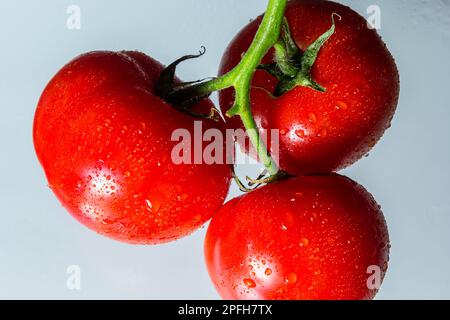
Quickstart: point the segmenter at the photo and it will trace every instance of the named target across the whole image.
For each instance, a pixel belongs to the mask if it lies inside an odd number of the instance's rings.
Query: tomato
[[[271,96],[277,84],[277,79],[262,70],[256,72],[251,91],[252,109],[258,126],[263,129],[278,129],[280,134],[279,149],[279,163],[281,168],[292,174],[308,174],[333,172],[346,167],[366,155],[382,136],[390,124],[397,106],[399,94],[399,75],[394,60],[376,31],[368,29],[366,20],[348,7],[333,2],[317,0],[293,0],[288,3],[286,14],[293,38],[300,49],[304,50],[331,26],[331,17],[333,13],[339,14],[342,20],[336,19],[336,31],[322,48],[312,69],[312,78],[328,90],[324,93],[305,87],[297,87],[278,98]],[[224,54],[219,73],[224,74],[238,64],[242,55],[248,49],[262,18],[258,18],[245,27],[230,44]],[[222,111],[226,111],[232,106],[234,97],[233,91],[227,90],[220,93],[220,103]],[[242,124],[237,117],[228,121],[231,128],[242,128]],[[274,62],[273,50],[264,59],[264,63]],[[276,146],[269,143],[269,149],[274,153]]]
[[[163,66],[151,58],[139,52],[93,52],[79,56],[61,69],[45,88],[38,105],[34,122],[34,142],[37,155],[45,171],[49,186],[66,209],[80,222],[99,233],[120,241],[139,244],[155,244],[169,241],[188,235],[206,222],[223,203],[229,189],[231,173],[227,164],[185,164],[177,165],[172,161],[171,152],[177,141],[171,141],[172,132],[177,129],[185,129],[192,133],[194,129],[194,118],[175,109],[156,96],[155,85]],[[204,100],[196,109],[210,110],[213,105],[210,100]],[[213,128],[218,125],[210,120],[202,120],[203,129]]]
[[[386,272],[390,245],[385,219],[376,201],[364,188],[346,177],[334,175],[292,178],[268,185],[230,201],[213,217],[207,232],[205,243],[205,254],[208,270],[216,288],[224,299],[372,299],[377,292],[376,283],[380,284]]]

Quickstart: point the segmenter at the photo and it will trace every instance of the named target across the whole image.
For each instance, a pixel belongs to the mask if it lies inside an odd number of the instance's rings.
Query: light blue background
[[[43,173],[34,155],[31,132],[34,110],[42,89],[55,72],[73,57],[83,52],[98,49],[139,49],[167,64],[184,54],[196,52],[202,44],[208,48],[207,54],[200,60],[184,64],[179,75],[186,79],[196,79],[215,74],[223,51],[236,32],[252,18],[264,11],[266,0],[163,0],[143,1],[80,0],[72,2],[58,0],[34,1],[0,1],[0,298],[106,298],[203,299],[218,298],[207,274],[203,260],[202,246],[205,228],[183,240],[162,246],[146,247],[131,246],[115,242],[99,236],[83,227],[67,214],[47,187]],[[449,86],[450,64],[450,0],[421,1],[417,0],[343,0],[365,15],[368,5],[377,4],[382,8],[382,34],[397,61],[401,72],[402,86],[400,105],[392,127],[369,156],[344,173],[366,187],[382,205],[389,225],[392,247],[390,268],[378,298],[450,298],[450,142],[450,91]],[[66,25],[66,10],[69,4],[80,5],[82,12],[82,30],[67,30]],[[70,265],[80,265],[82,274],[82,287],[79,292],[66,289],[66,268]],[[232,196],[237,193],[234,186]]]

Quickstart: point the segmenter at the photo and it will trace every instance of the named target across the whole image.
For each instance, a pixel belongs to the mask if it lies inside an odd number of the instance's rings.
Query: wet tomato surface
[[[301,50],[305,50],[321,35],[330,28],[333,13],[339,14],[341,20],[336,17],[336,31],[322,48],[312,69],[312,78],[328,90],[325,93],[299,86],[279,97],[271,96],[277,84],[276,78],[261,70],[256,72],[251,91],[252,109],[256,122],[261,129],[278,129],[280,134],[279,151],[279,161],[282,169],[292,174],[328,173],[347,167],[368,153],[381,137],[390,124],[397,106],[399,94],[399,74],[394,60],[377,32],[368,28],[366,20],[350,8],[333,2],[317,0],[293,0],[288,3],[286,14],[294,41]],[[224,74],[238,64],[252,41],[262,19],[258,18],[245,27],[230,44],[223,57],[219,74]],[[220,104],[223,112],[229,110],[234,101],[234,90],[225,90],[220,95]],[[231,128],[242,128],[242,124],[237,117],[228,121]],[[264,59],[264,64],[273,62],[273,50]],[[277,150],[275,145],[269,145],[272,153]]]
[[[390,245],[386,223],[380,208],[372,196],[361,186],[346,177],[334,175],[293,178],[266,186],[228,202],[211,221],[205,241],[205,255],[209,273],[217,290],[224,299],[370,299],[374,297],[387,269],[388,258]]]
[[[228,166],[223,164],[173,164],[171,153],[176,142],[171,141],[172,132],[177,129],[185,129],[192,133],[194,126],[194,118],[176,110],[155,95],[155,84],[164,66],[140,52],[104,52],[87,53],[76,58],[59,71],[46,87],[39,102],[34,121],[34,144],[39,159],[44,169],[50,187],[63,205],[77,220],[99,233],[120,241],[141,244],[154,244],[173,240],[189,234],[206,222],[223,203],[228,191],[230,182],[230,171]],[[204,129],[216,127],[217,123],[210,120],[201,120]],[[205,100],[196,108],[208,110],[213,106],[209,100]]]

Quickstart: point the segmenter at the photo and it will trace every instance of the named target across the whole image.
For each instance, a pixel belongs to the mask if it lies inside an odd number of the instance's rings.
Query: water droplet
[[[106,178],[107,181],[111,180],[111,175],[107,175]]]
[[[336,108],[342,110],[347,110],[348,108],[348,104],[342,101],[337,101],[336,104]]]
[[[253,288],[256,287],[256,283],[251,279],[245,278],[247,279],[243,279],[244,284],[249,288]]]
[[[286,135],[287,134],[289,130],[287,129],[281,129],[280,132],[281,135]]]
[[[183,194],[177,197],[178,199],[178,201],[183,201],[187,199],[188,198],[188,194],[184,193],[186,194]]]
[[[304,138],[305,136],[305,131],[301,129],[299,129],[295,131],[295,134],[300,138]]]
[[[266,274],[264,275],[270,276],[272,274],[272,270],[270,268],[266,268],[264,273]]]
[[[129,176],[130,178],[131,174],[129,171],[125,171],[124,173],[124,177],[128,178]]]
[[[290,272],[285,275],[285,283],[288,285],[292,285],[296,283],[298,279],[297,274],[294,272]]]
[[[145,201],[146,207],[149,211],[152,211],[153,210],[153,206],[150,200],[146,199]]]
[[[309,240],[305,238],[302,238],[300,241],[300,245],[301,247],[305,247],[309,245]]]
[[[326,128],[324,128],[319,132],[318,136],[322,138],[325,138],[328,134],[328,132]]]
[[[317,123],[317,118],[315,114],[314,113],[310,113],[309,116],[309,122],[313,124]]]
[[[334,246],[335,244],[335,240],[334,239],[330,237],[329,239],[328,237],[328,243],[330,246]]]

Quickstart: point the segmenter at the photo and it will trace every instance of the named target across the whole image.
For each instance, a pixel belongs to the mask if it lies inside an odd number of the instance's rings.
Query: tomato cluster
[[[345,177],[332,173],[355,162],[369,151],[381,137],[394,115],[399,93],[399,78],[395,63],[378,34],[368,28],[365,19],[349,8],[329,1],[291,0],[288,4],[285,14],[294,41],[302,53],[329,27],[330,17],[336,13],[341,18],[331,39],[323,46],[311,71],[312,78],[327,90],[323,92],[299,85],[282,95],[274,95],[278,79],[262,69],[255,72],[251,92],[251,104],[256,123],[260,129],[275,129],[280,131],[279,166],[284,174],[282,178],[223,204],[227,195],[233,173],[227,163],[173,163],[172,154],[175,144],[171,133],[180,128],[194,133],[194,113],[171,103],[161,93],[160,82],[165,69],[160,63],[140,52],[91,52],[77,57],[58,72],[46,87],[40,99],[35,116],[33,134],[36,153],[44,169],[50,187],[64,207],[79,221],[96,232],[117,240],[137,244],[159,244],[188,235],[212,218],[205,241],[205,255],[209,273],[219,293],[225,299],[371,299],[379,288],[370,284],[372,277],[377,277],[380,284],[386,272],[390,245],[386,223],[379,205],[363,187]],[[225,74],[236,66],[249,47],[261,22],[260,17],[245,27],[231,43],[223,57],[220,75]],[[238,116],[226,121],[226,125],[203,116],[200,120],[204,129],[215,128],[224,132],[226,128],[243,128]],[[189,110],[206,115],[215,106],[204,96],[189,100]],[[220,93],[220,107],[224,113],[232,107],[235,97],[231,89]],[[269,64],[275,61],[274,52],[270,51],[261,63]],[[170,84],[183,83],[175,77]],[[274,151],[270,143],[267,150]]]

